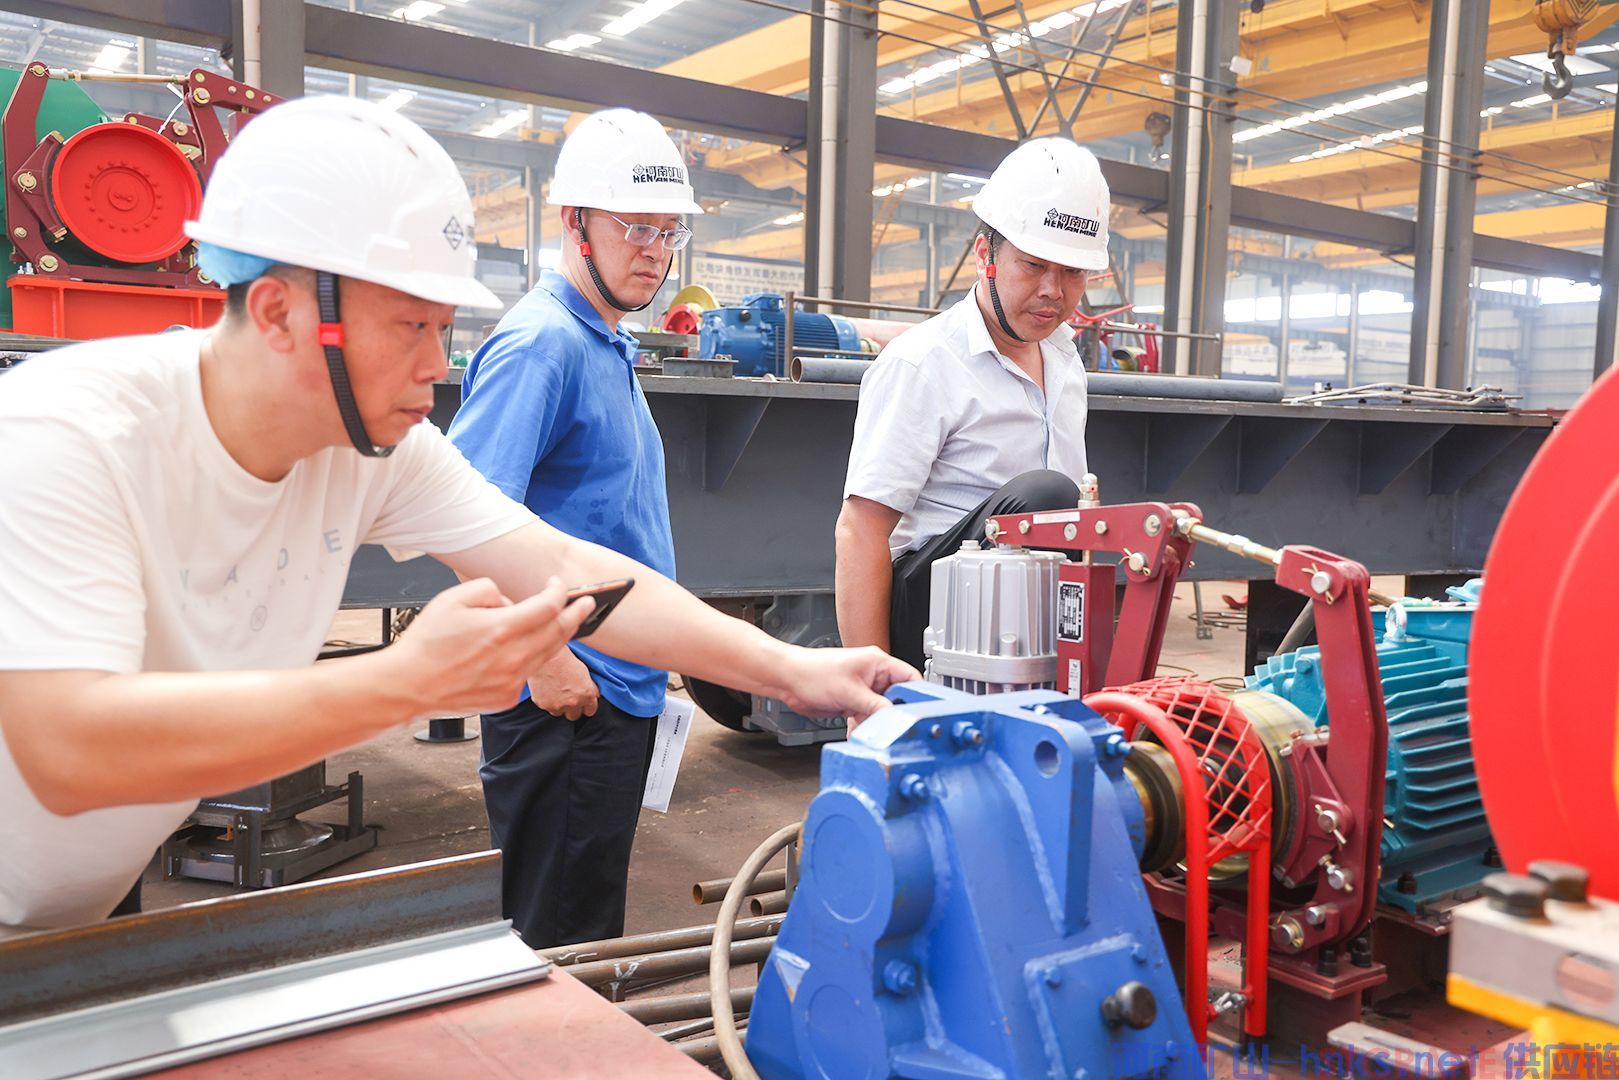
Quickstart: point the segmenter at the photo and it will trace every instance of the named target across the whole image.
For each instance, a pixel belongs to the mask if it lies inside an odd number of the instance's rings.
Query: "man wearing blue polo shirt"
[[[699,213],[682,156],[657,120],[629,109],[609,109],[589,116],[563,144],[548,198],[559,210],[566,236],[559,272],[550,272],[505,316],[466,369],[462,405],[449,434],[473,465],[499,488],[563,532],[609,547],[671,577],[675,572],[661,440],[633,371],[636,340],[618,326],[622,315],[646,308],[691,235],[680,216]],[[504,911],[531,948],[622,935],[628,866],[656,726],[665,698],[667,673],[616,659],[576,642],[529,683],[532,696],[506,712],[484,716],[482,776],[493,844],[503,851]]]

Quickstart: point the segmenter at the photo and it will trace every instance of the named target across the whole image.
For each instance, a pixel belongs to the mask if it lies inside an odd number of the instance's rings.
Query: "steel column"
[[[812,285],[818,295],[865,301],[870,298],[873,213],[871,192],[875,178],[877,33],[875,8],[849,6],[828,0],[820,7],[826,17],[811,23],[811,77],[808,103],[807,178],[805,232],[806,285]]]
[[[274,0],[234,0],[232,7],[232,26],[234,46],[231,62],[234,77],[285,98],[302,96],[305,90],[304,75],[306,45],[305,4]]]
[[[1226,65],[1237,50],[1237,21],[1232,0],[1180,0],[1177,28],[1177,58],[1188,73],[1185,87],[1177,89],[1169,193],[1169,242],[1165,282],[1165,328],[1181,335],[1214,333],[1223,327],[1228,237],[1232,214],[1231,185],[1231,136],[1234,119],[1230,106],[1211,107],[1212,95],[1226,97],[1234,88]],[[1220,363],[1220,344],[1182,336],[1164,339],[1171,360],[1163,366],[1182,374],[1218,374]]]
[[[1477,163],[1483,71],[1487,51],[1488,1],[1433,0],[1422,160],[1416,228],[1414,294],[1409,381],[1426,385],[1460,388],[1465,384],[1473,254],[1473,216],[1476,197]]]
[[[1610,152],[1610,164],[1606,192],[1607,205],[1602,253],[1601,278],[1601,298],[1598,305],[1595,355],[1593,378],[1599,377],[1614,364],[1619,347],[1619,156]],[[1619,106],[1614,109],[1614,145],[1619,145]]]

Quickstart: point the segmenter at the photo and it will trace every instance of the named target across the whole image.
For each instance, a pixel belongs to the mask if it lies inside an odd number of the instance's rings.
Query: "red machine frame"
[[[1370,576],[1361,564],[1315,547],[1287,546],[1277,550],[1203,526],[1199,507],[1188,503],[1140,503],[999,516],[987,523],[986,535],[1000,545],[1084,554],[1086,562],[1065,564],[1060,581],[1083,584],[1110,614],[1116,573],[1123,571],[1125,587],[1116,629],[1108,617],[1090,619],[1078,640],[1058,634],[1058,689],[1080,697],[1154,678],[1176,586],[1197,542],[1208,543],[1274,567],[1275,583],[1308,599],[1314,609],[1331,732],[1312,731],[1294,739],[1277,764],[1309,799],[1291,836],[1277,837],[1273,863],[1277,878],[1290,891],[1314,880],[1314,892],[1301,902],[1296,892],[1269,911],[1270,927],[1282,950],[1269,955],[1268,976],[1324,999],[1335,1000],[1383,982],[1387,975],[1381,964],[1369,963],[1341,972],[1321,954],[1361,935],[1374,919],[1382,831],[1388,730],[1377,665],[1369,598]],[[1183,887],[1149,875],[1149,894],[1158,913],[1188,924],[1189,937],[1207,913],[1197,911],[1208,885]],[[1215,931],[1235,939],[1247,939],[1248,913],[1230,896],[1212,900]],[[1268,901],[1269,879],[1251,880],[1249,901]],[[1094,552],[1120,555],[1118,567],[1088,561]],[[1207,840],[1189,826],[1188,847]],[[1110,707],[1118,704],[1112,693],[1102,699]],[[1188,969],[1188,1005],[1194,1006]],[[1209,866],[1207,849],[1196,857]],[[1187,803],[1199,802],[1187,788]]]
[[[75,264],[53,246],[69,235],[53,204],[49,188],[52,160],[66,142],[57,131],[40,140],[37,135],[37,118],[52,72],[43,62],[27,64],[0,121],[0,142],[8,168],[5,187],[6,230],[13,246],[12,261],[32,265],[37,272],[50,276],[125,285],[207,287],[187,247],[158,264],[157,270]],[[199,68],[185,77],[182,95],[190,121],[176,121],[135,113],[126,114],[123,121],[145,127],[173,143],[192,161],[204,185],[229,141],[220,112],[232,113],[232,135],[249,118],[281,100],[265,91]],[[57,73],[58,78],[79,79],[78,73]]]

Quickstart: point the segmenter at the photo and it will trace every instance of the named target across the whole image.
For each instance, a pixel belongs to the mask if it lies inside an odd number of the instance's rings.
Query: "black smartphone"
[[[577,599],[588,596],[595,600],[595,608],[573,635],[574,640],[582,639],[593,634],[633,587],[635,583],[633,577],[572,589],[566,595],[566,603],[570,604]]]

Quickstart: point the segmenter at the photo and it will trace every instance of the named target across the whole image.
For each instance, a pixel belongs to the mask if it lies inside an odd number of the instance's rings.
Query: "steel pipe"
[[[606,959],[573,965],[568,973],[587,985],[594,987],[698,974],[710,969],[715,949],[711,944],[697,947]],[[730,965],[757,963],[766,959],[775,942],[772,936],[740,942],[729,948]]]
[[[783,913],[787,910],[789,898],[785,890],[766,893],[749,896],[748,905],[750,915],[757,917],[773,914]]]
[[[1284,387],[1278,382],[1141,373],[1088,372],[1086,376],[1087,392],[1092,395],[1142,397],[1190,400],[1215,400],[1266,403],[1281,403],[1284,396]],[[792,356],[789,365],[789,374],[793,382],[857,384],[870,366],[870,361],[800,356]]]
[[[692,893],[695,904],[704,905],[721,902],[734,879],[728,877],[699,882],[693,885]],[[786,869],[782,869],[767,870],[760,874],[753,884],[752,892],[768,892],[786,888]]]
[[[560,966],[565,966],[624,957],[640,956],[712,944],[714,929],[712,924],[591,942],[559,946],[539,951],[539,955]],[[775,935],[785,917],[778,914],[761,918],[740,920],[733,935],[733,940],[743,940]]]
[[[712,1017],[712,998],[707,990],[699,992],[664,996],[619,1004],[620,1010],[633,1019],[647,1025]],[[746,1012],[751,1008],[756,987],[734,988],[730,995],[733,1012]]]
[[[699,1064],[712,1065],[721,1062],[723,1056],[718,1036],[709,1037],[678,1042],[673,1045]]]
[[[795,355],[789,361],[789,374],[793,382],[806,383],[827,383],[858,384],[871,363],[870,361],[800,356]]]
[[[1198,400],[1217,400],[1274,403],[1280,403],[1284,396],[1282,383],[1219,378],[1141,373],[1089,372],[1086,377],[1087,392],[1092,395],[1115,396],[1130,396]]]

